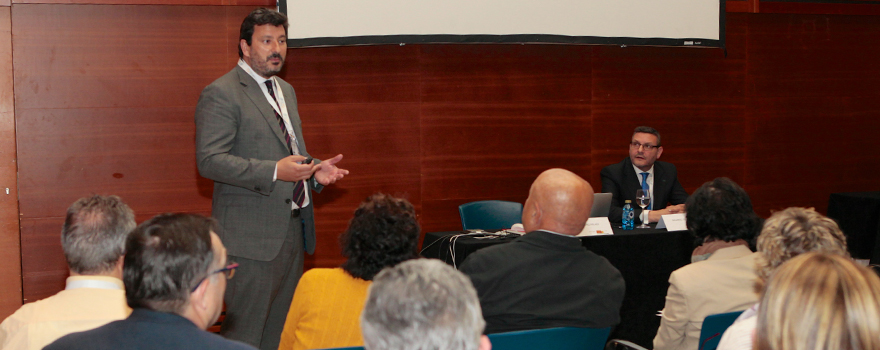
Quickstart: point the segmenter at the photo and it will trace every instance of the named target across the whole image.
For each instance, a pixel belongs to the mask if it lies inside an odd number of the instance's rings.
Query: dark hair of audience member
[[[244,39],[249,47],[252,45],[252,39],[255,26],[264,25],[268,24],[274,26],[283,26],[286,34],[289,26],[287,17],[282,13],[264,8],[260,8],[251,12],[243,21],[240,28],[240,36],[239,40]],[[243,59],[243,53],[239,44],[238,49],[239,57]]]
[[[116,196],[103,196],[95,195],[90,197],[81,198],[75,202],[68,208],[65,221],[62,228],[61,239],[62,247],[70,269],[78,274],[89,275],[105,273],[111,271],[115,268],[119,258],[123,256],[127,234],[135,227],[134,212]]]
[[[210,232],[218,233],[219,226],[214,219],[194,214],[161,214],[146,221],[133,230],[127,240],[123,271],[123,277],[128,305],[133,308],[144,308],[167,313],[180,313],[186,304],[192,291],[203,278],[207,276],[214,258],[214,253]]]
[[[403,261],[417,257],[417,246],[420,229],[413,205],[405,199],[379,193],[370,196],[356,209],[347,229],[341,236],[342,254],[348,259],[340,266],[351,276],[365,280],[372,280],[375,275],[385,267],[393,266]]]
[[[743,239],[753,245],[754,239],[761,228],[763,221],[754,211],[750,198],[744,189],[728,178],[721,177],[705,183],[690,196],[686,203],[688,228],[696,235],[696,244],[699,245],[708,240],[722,240],[728,242]]]

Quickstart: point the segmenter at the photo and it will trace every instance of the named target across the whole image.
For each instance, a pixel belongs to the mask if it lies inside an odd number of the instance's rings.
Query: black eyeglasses
[[[203,281],[214,274],[221,273],[225,274],[226,279],[231,279],[235,274],[235,272],[239,264],[233,262],[225,267],[214,271],[210,273],[199,281],[194,287],[192,291],[194,292]]]
[[[648,144],[642,144],[638,142],[634,142],[630,143],[630,148],[637,149],[642,148],[642,147],[647,151],[652,151],[660,147],[661,146],[657,146]]]

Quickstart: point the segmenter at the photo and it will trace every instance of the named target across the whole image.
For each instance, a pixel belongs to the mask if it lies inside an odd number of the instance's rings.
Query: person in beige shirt
[[[699,348],[699,338],[704,318],[714,314],[745,310],[757,301],[758,296],[754,289],[760,255],[751,251],[748,242],[752,241],[760,230],[762,221],[754,212],[749,196],[742,188],[728,178],[718,178],[702,185],[687,201],[687,225],[701,245],[694,250],[691,263],[673,272],[668,280],[670,284],[661,318],[661,323],[653,343],[655,350],[695,350]]]
[[[40,349],[66,334],[93,329],[109,322],[126,318],[132,311],[127,305],[122,279],[122,261],[127,234],[136,226],[133,211],[116,196],[95,196],[78,199],[68,209],[61,236],[62,246],[70,271],[65,290],[45,299],[24,305],[0,324],[0,349]]]

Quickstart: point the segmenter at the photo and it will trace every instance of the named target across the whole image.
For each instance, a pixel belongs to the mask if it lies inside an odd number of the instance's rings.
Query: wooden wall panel
[[[575,171],[600,189],[599,170],[626,157],[630,133],[636,125],[649,124],[663,132],[664,159],[677,164],[682,184],[690,191],[716,176],[729,176],[749,190],[761,216],[786,205],[824,207],[830,192],[880,190],[870,175],[880,170],[868,146],[877,127],[878,101],[878,17],[727,14],[727,55],[720,49],[552,45],[392,45],[334,48],[290,49],[282,76],[297,89],[306,140],[312,154],[323,159],[342,152],[351,175],[315,197],[319,236],[317,253],[307,259],[307,266],[337,266],[342,260],[337,242],[356,206],[369,194],[379,191],[407,197],[417,206],[424,231],[459,229],[458,204],[489,198],[524,202],[533,179],[546,168],[563,167]],[[211,181],[196,176],[192,116],[200,89],[232,68],[237,58],[238,26],[252,6],[16,5],[11,8],[16,122],[18,137],[24,298],[31,300],[57,292],[66,273],[57,238],[64,209],[76,198],[91,193],[120,193],[142,220],[162,211],[210,212]],[[0,110],[0,132],[11,112]]]
[[[21,188],[23,269],[25,300],[32,300],[53,294],[66,273],[63,257],[58,257],[60,220],[69,204],[80,197],[91,194],[119,194],[143,218],[169,211],[210,213],[211,182],[199,177],[195,166],[193,113],[201,88],[231,69],[238,37],[230,38],[230,27],[237,27],[252,7],[85,5],[37,5],[17,4],[12,8],[16,118],[19,146]]]
[[[22,285],[21,272],[18,196],[14,114],[13,74],[12,65],[11,18],[11,7],[0,7],[0,319],[4,319],[21,306]]]
[[[601,46],[594,50],[593,128],[594,132],[592,148],[594,163],[590,181],[601,186],[599,173],[603,167],[620,161],[628,156],[628,144],[634,128],[640,125],[652,126],[661,133],[664,151],[660,159],[677,165],[680,182],[689,193],[704,182],[720,176],[726,176],[740,182],[744,179],[743,167],[744,97],[744,68],[746,64],[743,37],[744,26],[734,16],[728,22],[728,57],[724,57],[724,51],[720,49],[708,49]]]
[[[446,45],[440,46],[422,46],[423,77],[422,96],[422,185],[425,231],[460,229],[456,206],[473,200],[500,199],[524,202],[531,183],[541,171],[555,167],[563,167],[583,175],[590,172],[590,50],[589,46],[531,45]]]
[[[747,102],[747,131],[746,135],[747,183],[759,213],[766,216],[772,211],[791,206],[812,206],[825,212],[829,194],[835,192],[880,190],[873,174],[880,173],[880,163],[871,145],[880,127],[880,67],[874,57],[880,56],[880,17],[869,16],[793,15],[758,15],[749,17],[749,64],[747,72],[747,85],[750,90]]]
[[[315,203],[318,240],[315,254],[306,258],[306,267],[338,266],[344,260],[341,255],[338,237],[344,231],[356,207],[371,193],[382,192],[407,198],[420,210],[421,200],[419,158],[419,79],[418,50],[415,46],[386,45],[382,46],[295,49],[288,50],[286,66],[281,76],[296,89],[305,140],[311,156],[325,159],[341,153],[345,156],[340,166],[351,171],[349,176],[315,196]]]

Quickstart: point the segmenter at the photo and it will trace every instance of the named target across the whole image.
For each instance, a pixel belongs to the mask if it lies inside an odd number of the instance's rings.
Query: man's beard
[[[284,60],[281,55],[276,53],[269,56],[264,60],[256,62],[252,68],[257,73],[265,77],[270,77],[277,74],[283,68]],[[268,61],[273,58],[277,58],[281,60],[281,62],[277,68],[270,65]]]

